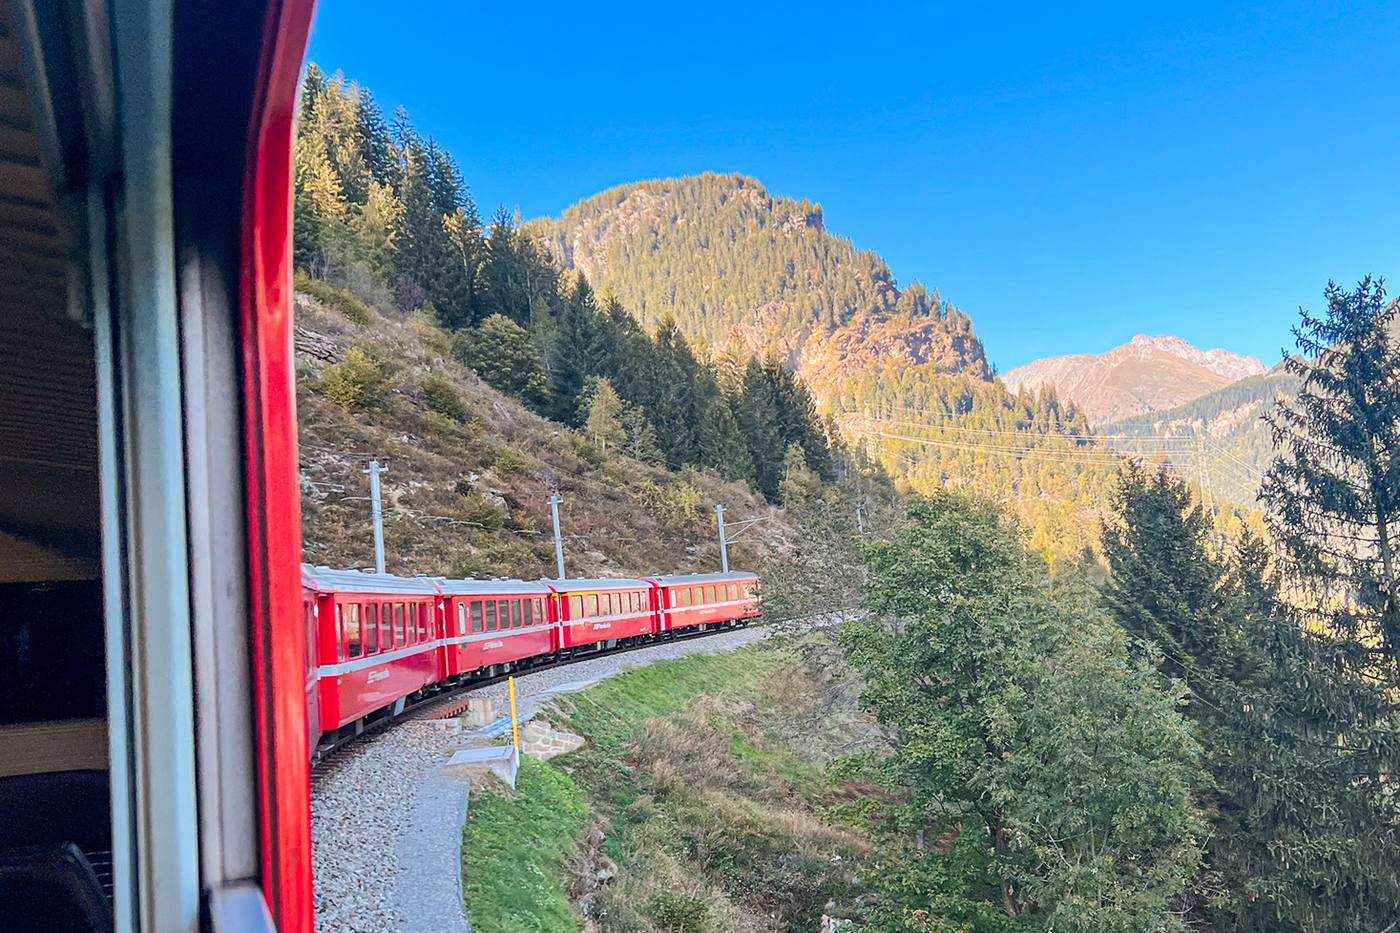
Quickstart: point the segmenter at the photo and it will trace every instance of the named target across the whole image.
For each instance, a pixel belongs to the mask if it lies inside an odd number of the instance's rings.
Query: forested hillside
[[[838,422],[844,437],[918,492],[955,488],[987,496],[1010,507],[1031,528],[1037,548],[1064,556],[1091,545],[1116,456],[1096,445],[1082,416],[1050,391],[1011,393],[993,377],[969,316],[917,282],[901,288],[882,259],[827,231],[820,206],[770,195],[759,182],[745,176],[708,174],[689,178],[644,182],[612,189],[569,208],[556,220],[532,222],[560,259],[647,320],[673,319],[686,335],[714,351],[741,352],[750,347],[775,348],[811,388],[821,411]]]
[[[295,262],[306,288],[366,321],[374,312],[391,317],[420,312],[452,336],[451,354],[495,388],[513,396],[535,412],[581,430],[598,449],[669,468],[711,470],[724,479],[746,481],[772,503],[783,500],[785,488],[835,476],[836,466],[827,431],[806,388],[774,355],[698,353],[673,320],[664,317],[647,326],[613,297],[600,301],[583,273],[562,270],[533,233],[518,229],[503,206],[485,226],[455,161],[430,138],[420,134],[402,108],[388,122],[369,91],[310,64],[305,75],[299,116],[295,179]]]
[[[1166,458],[1184,475],[1196,480],[1214,495],[1235,503],[1252,506],[1256,499],[1260,480],[1275,454],[1265,415],[1273,412],[1279,399],[1291,399],[1297,392],[1298,380],[1279,367],[1266,373],[1243,379],[1175,408],[1137,416],[1102,426],[1101,430],[1107,444],[1117,449]]]

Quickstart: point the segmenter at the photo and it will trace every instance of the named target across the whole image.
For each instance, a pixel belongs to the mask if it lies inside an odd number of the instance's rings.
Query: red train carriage
[[[361,730],[366,721],[380,714],[401,712],[409,697],[444,679],[439,664],[439,588],[427,577],[404,578],[391,575],[319,568],[305,568],[316,586],[318,622],[316,642],[321,734],[336,734],[343,729]]]
[[[478,672],[493,675],[515,669],[524,660],[551,656],[556,650],[555,626],[549,615],[548,606],[551,590],[546,584],[506,580],[479,581],[438,579],[436,583],[442,594],[444,628],[442,642],[442,672],[447,679],[459,680]]]
[[[558,651],[571,654],[581,648],[611,648],[624,641],[650,635],[656,631],[656,607],[653,584],[646,580],[612,579],[580,579],[549,582],[549,587],[553,590],[552,609],[559,626]]]
[[[685,629],[701,629],[719,624],[748,621],[761,615],[758,577],[752,573],[730,572],[731,573],[661,576],[653,578],[657,587],[658,603],[658,633]]]

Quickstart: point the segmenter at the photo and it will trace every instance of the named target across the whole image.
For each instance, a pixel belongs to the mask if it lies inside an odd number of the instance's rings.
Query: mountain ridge
[[[1100,354],[1071,354],[1037,360],[1003,373],[1000,379],[1013,391],[1037,391],[1051,386],[1061,399],[1074,403],[1094,423],[1098,424],[1177,407],[1237,381],[1266,372],[1268,368],[1257,358],[1217,348],[1202,350],[1173,335],[1151,336],[1139,333],[1128,342]]]

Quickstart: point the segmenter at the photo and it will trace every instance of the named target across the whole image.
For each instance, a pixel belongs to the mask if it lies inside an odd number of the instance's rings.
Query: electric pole
[[[377,460],[370,460],[369,467],[365,472],[370,475],[370,488],[372,507],[373,530],[376,573],[385,574],[385,561],[381,496],[380,475],[387,472],[387,468],[381,467]]]
[[[727,574],[729,570],[728,541],[726,535],[726,530],[724,518],[724,505],[716,503],[715,508],[717,519],[722,568],[722,572]]]
[[[562,580],[566,579],[561,531],[558,507],[561,500],[557,495],[551,495],[549,502],[551,508],[557,569],[557,579]]]

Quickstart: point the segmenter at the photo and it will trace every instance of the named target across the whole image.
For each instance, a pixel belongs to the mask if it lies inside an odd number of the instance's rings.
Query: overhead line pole
[[[388,472],[386,467],[381,467],[378,461],[372,459],[366,472],[370,477],[370,487],[372,510],[375,567],[376,573],[385,574],[385,560],[381,495],[380,474]]]
[[[562,580],[566,579],[562,540],[558,507],[561,501],[558,495],[551,495],[549,502],[551,508],[557,570],[557,579]]]
[[[715,509],[717,520],[720,549],[721,554],[722,572],[727,574],[729,570],[728,541],[726,535],[726,530],[724,518],[724,505],[717,503]]]

